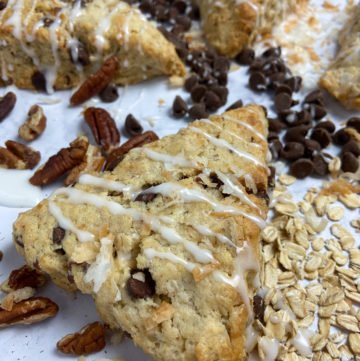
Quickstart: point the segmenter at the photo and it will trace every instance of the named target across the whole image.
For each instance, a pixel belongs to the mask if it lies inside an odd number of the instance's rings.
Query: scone
[[[86,1],[76,0],[71,1],[47,0],[11,0],[0,14],[0,58],[2,69],[1,76],[4,83],[13,83],[20,88],[31,89],[45,87],[50,92],[54,89],[66,89],[78,85],[83,78],[94,72],[107,57],[114,55],[118,57],[120,64],[119,70],[114,79],[116,84],[129,84],[160,75],[183,75],[185,71],[184,66],[177,55],[174,46],[137,10],[120,0],[90,0]]]
[[[55,283],[68,290],[78,289],[94,297],[99,314],[111,328],[121,328],[130,334],[134,342],[159,361],[237,361],[246,359],[245,337],[247,324],[253,317],[252,302],[259,266],[259,237],[267,212],[267,122],[262,106],[251,105],[246,107],[196,121],[175,135],[168,136],[146,146],[131,150],[112,172],[82,175],[74,187],[58,189],[52,196],[31,210],[20,215],[14,226],[14,241],[18,251],[24,255],[28,264],[39,268],[49,274]]]
[[[354,10],[353,14],[341,32],[338,41],[340,49],[334,61],[320,80],[320,85],[328,91],[333,96],[339,100],[346,108],[353,109],[360,109],[360,5],[357,5]]]
[[[270,32],[273,26],[279,21],[288,13],[294,9],[296,4],[296,0],[251,0],[247,1],[229,0],[196,0],[199,6],[204,31],[207,39],[212,46],[223,55],[234,57],[241,51],[244,46],[251,44],[256,34],[261,33]]]

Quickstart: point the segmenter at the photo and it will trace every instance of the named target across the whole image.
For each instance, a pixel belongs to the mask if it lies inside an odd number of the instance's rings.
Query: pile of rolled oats
[[[360,230],[360,218],[350,219],[346,217],[346,209],[360,209],[360,188],[347,180],[339,178],[324,184],[321,189],[309,188],[302,200],[295,201],[288,187],[296,181],[292,176],[282,175],[278,178],[273,194],[273,198],[270,206],[273,210],[273,217],[263,232],[261,283],[264,287],[258,292],[263,297],[264,309],[263,317],[257,317],[250,329],[257,337],[257,344],[251,346],[258,354],[262,360],[316,360],[324,361],[337,360],[341,361],[360,360],[360,250],[356,244]],[[277,356],[272,358],[269,354],[269,342],[276,346]]]

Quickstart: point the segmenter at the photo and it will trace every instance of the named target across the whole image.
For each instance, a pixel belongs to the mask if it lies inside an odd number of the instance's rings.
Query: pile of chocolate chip
[[[302,103],[293,97],[301,88],[302,78],[293,75],[281,57],[281,47],[273,47],[264,51],[259,57],[255,57],[254,49],[245,48],[235,59],[240,65],[249,65],[249,87],[256,92],[269,92],[273,95],[274,107],[277,117],[269,119],[269,134],[268,139],[273,160],[281,159],[289,162],[291,174],[300,179],[311,175],[324,176],[328,174],[328,163],[332,156],[324,151],[331,143],[342,146],[341,154],[342,170],[346,172],[356,172],[359,166],[357,158],[360,154],[360,146],[355,140],[351,140],[350,135],[343,128],[337,131],[334,123],[329,120],[322,120],[327,114],[323,93],[319,89],[307,94]],[[346,126],[358,129],[360,120],[356,118],[350,118]],[[280,132],[286,131],[282,142],[280,139]],[[299,104],[300,110],[293,109]]]

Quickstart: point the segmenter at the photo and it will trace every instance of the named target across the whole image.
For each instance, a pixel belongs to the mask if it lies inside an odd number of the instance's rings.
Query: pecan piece
[[[40,153],[32,148],[18,142],[9,140],[5,142],[6,148],[0,146],[0,167],[11,169],[33,169],[39,162],[41,157]]]
[[[37,138],[42,134],[45,129],[46,125],[46,117],[44,114],[42,107],[37,105],[33,105],[28,112],[28,116],[26,120],[19,128],[18,133],[21,138],[26,141],[31,141]]]
[[[70,143],[70,147],[63,148],[56,154],[50,157],[47,161],[42,167],[38,169],[30,179],[30,183],[34,185],[41,186],[47,185],[51,183],[82,162],[85,156],[88,146],[88,141],[86,137],[77,137],[74,141]]]
[[[99,148],[92,145],[89,145],[85,156],[82,163],[72,169],[69,173],[63,183],[67,186],[75,183],[78,179],[82,173],[100,172],[103,167],[105,162],[105,158],[103,157]]]
[[[14,107],[16,103],[16,95],[12,92],[8,92],[1,98],[0,99],[0,122],[1,122],[10,114]]]
[[[26,265],[25,265],[20,268],[12,271],[7,281],[7,286],[12,290],[17,290],[25,287],[29,287],[37,289],[44,285],[46,281],[45,274],[40,271],[32,268]]]
[[[142,134],[135,136],[129,140],[119,147],[113,150],[108,157],[107,161],[106,170],[113,170],[120,162],[123,159],[124,155],[134,148],[140,147],[146,144],[151,143],[159,139],[157,135],[152,131],[147,131]]]
[[[77,355],[79,356],[97,352],[101,350],[105,347],[105,329],[103,325],[98,322],[94,322],[85,326],[78,332],[64,336],[57,344],[57,349],[63,353],[68,354]]]
[[[98,94],[110,83],[119,67],[118,59],[114,55],[106,60],[100,69],[95,73],[90,76],[70,98],[70,104],[74,106],[81,104],[89,99],[94,96]]]
[[[108,112],[104,109],[100,108],[90,107],[85,110],[84,114],[85,120],[91,130],[97,144],[99,144],[105,151],[109,150],[111,146],[117,145],[120,141],[120,134],[118,129],[114,120]]]
[[[43,297],[34,297],[14,304],[11,311],[0,309],[0,327],[5,327],[14,325],[19,324],[31,324],[42,321],[50,317],[54,317],[57,313],[59,308],[54,302],[47,298]]]

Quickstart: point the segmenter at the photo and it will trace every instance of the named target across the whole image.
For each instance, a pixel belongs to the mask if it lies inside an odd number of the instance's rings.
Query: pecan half
[[[42,321],[50,317],[54,317],[57,313],[59,308],[54,302],[47,298],[43,297],[34,297],[14,304],[11,311],[0,309],[0,327],[5,327],[14,325],[19,324],[31,324]]]
[[[41,186],[47,185],[51,183],[82,162],[85,156],[88,146],[88,141],[86,137],[77,137],[74,141],[70,143],[70,147],[66,148],[62,148],[58,153],[50,157],[46,163],[42,167],[38,169],[30,179],[30,183],[34,185]]]
[[[107,161],[106,170],[113,170],[121,161],[126,153],[128,153],[131,149],[136,148],[155,141],[159,139],[157,135],[152,131],[147,131],[142,134],[133,137],[119,147],[113,150],[108,157]]]
[[[0,167],[11,169],[32,169],[39,163],[41,156],[39,152],[30,147],[15,141],[9,140],[5,142],[6,148],[0,146]]]
[[[14,107],[16,103],[16,95],[12,92],[8,92],[1,98],[0,99],[0,122],[1,122],[10,114]]]
[[[17,290],[21,288],[28,287],[34,288],[36,289],[42,286],[46,283],[46,278],[44,274],[40,271],[32,268],[26,265],[22,266],[22,267],[11,272],[7,282],[8,287],[12,290]]]
[[[78,355],[78,356],[92,353],[97,352],[101,350],[105,347],[105,329],[103,325],[98,322],[94,322],[85,326],[78,332],[71,334],[67,335],[60,340],[57,344],[57,349],[63,353],[67,354]]]
[[[85,120],[92,132],[94,137],[97,144],[101,145],[104,150],[107,151],[113,146],[117,145],[120,141],[120,134],[118,129],[114,120],[108,112],[104,109],[100,108],[90,107],[85,110],[84,114]]]
[[[105,162],[105,158],[103,157],[99,148],[92,145],[89,145],[85,156],[82,163],[72,169],[71,169],[69,173],[63,183],[67,186],[75,183],[78,179],[82,173],[100,172],[103,167]]]
[[[114,55],[106,60],[100,69],[95,73],[90,76],[70,98],[70,104],[74,106],[81,104],[89,99],[94,96],[98,94],[110,83],[113,78],[119,67],[118,59]]]
[[[18,133],[21,138],[26,141],[31,141],[37,138],[42,134],[45,129],[46,125],[46,117],[44,114],[42,107],[37,105],[33,105],[28,112],[28,116],[26,120],[19,128]]]

